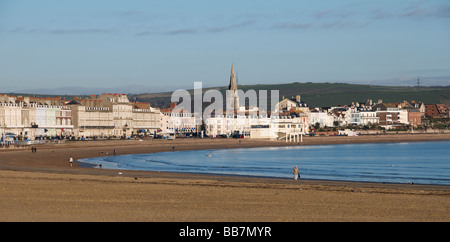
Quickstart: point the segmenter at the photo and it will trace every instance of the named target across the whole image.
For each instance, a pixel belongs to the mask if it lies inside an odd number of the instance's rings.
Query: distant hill
[[[442,103],[450,105],[450,86],[424,87],[390,86],[363,85],[359,84],[333,83],[313,83],[309,82],[303,83],[296,82],[287,84],[239,85],[238,88],[244,91],[252,89],[258,92],[260,90],[268,90],[268,95],[270,95],[270,90],[279,90],[279,94],[280,100],[283,96],[289,97],[301,95],[301,99],[307,103],[311,107],[323,107],[350,104],[353,102],[366,102],[369,98],[376,102],[381,99],[385,102],[401,102],[405,100],[412,101],[423,102],[427,104],[438,103]],[[129,95],[130,101],[150,102],[155,107],[167,108],[170,104],[170,99],[173,92],[164,92],[160,93],[134,94]],[[228,87],[203,88],[203,91],[214,89],[221,91],[224,96],[225,91]],[[194,90],[187,90],[192,94]]]

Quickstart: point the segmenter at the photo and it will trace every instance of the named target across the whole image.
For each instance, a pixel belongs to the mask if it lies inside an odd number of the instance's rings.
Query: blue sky
[[[193,88],[193,82],[200,81],[206,86],[223,86],[228,84],[230,70],[233,63],[240,84],[288,83],[293,82],[339,82],[388,85],[413,85],[419,75],[422,85],[450,85],[450,2],[446,0],[406,1],[399,0],[357,1],[340,0],[332,1],[249,1],[245,0],[211,1],[180,1],[176,0],[116,1],[0,0],[0,76],[1,92],[71,87],[102,88],[107,91],[113,88],[124,91],[141,92]]]

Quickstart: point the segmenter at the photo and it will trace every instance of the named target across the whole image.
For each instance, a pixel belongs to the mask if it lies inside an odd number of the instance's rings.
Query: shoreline
[[[137,175],[144,177],[163,176],[170,177],[179,175],[214,179],[218,177],[227,178],[239,178],[281,180],[292,180],[288,178],[263,177],[239,175],[194,173],[186,173],[114,169],[100,169],[93,166],[80,166],[80,159],[114,155],[112,151],[117,150],[117,155],[140,154],[150,153],[167,152],[177,151],[246,148],[275,147],[315,145],[330,145],[376,143],[424,142],[431,141],[450,141],[450,134],[435,134],[395,135],[361,136],[332,136],[306,137],[303,143],[263,140],[223,139],[218,138],[214,139],[207,138],[203,139],[151,140],[115,140],[93,141],[79,141],[60,144],[51,143],[34,146],[38,148],[38,153],[45,152],[44,156],[36,157],[37,154],[31,154],[30,148],[20,149],[0,149],[0,170],[8,170],[53,173],[62,173],[104,175],[114,175],[118,172],[126,172],[128,176]],[[330,184],[336,183],[365,184],[379,184],[404,185],[408,186],[411,184],[372,182],[328,180],[317,179],[302,179],[302,181],[311,181]],[[450,186],[430,184],[421,184],[421,186],[450,188]],[[68,167],[68,160],[70,156],[74,157],[73,167]],[[10,152],[14,152],[10,155],[2,156]],[[55,159],[50,161],[47,159]]]
[[[283,141],[249,140],[227,139],[204,139],[89,141],[60,144],[48,144],[38,145],[36,154],[29,149],[0,149],[0,203],[8,205],[0,209],[0,214],[5,214],[1,221],[450,221],[450,186],[440,185],[416,185],[389,183],[355,182],[316,180],[300,180],[260,177],[141,171],[117,170],[79,167],[76,162],[72,168],[68,164],[68,156],[73,156],[74,160],[109,155],[116,149],[118,155],[172,151],[189,150],[302,145],[330,145],[334,144],[412,142],[450,140],[450,134],[417,134],[410,135],[310,137],[304,137],[304,143],[287,143]],[[61,200],[70,205],[84,203],[82,213],[74,213],[57,205]],[[296,202],[297,198],[316,209],[308,212]],[[78,194],[82,198],[72,197],[73,201],[64,199],[71,195],[63,192],[69,187],[73,194]],[[56,207],[63,211],[36,212],[43,207]],[[303,212],[294,216],[289,214],[288,209],[289,205]],[[414,205],[412,210],[406,209],[399,201]],[[130,193],[133,198],[120,196],[116,191]],[[113,207],[119,210],[125,210],[116,215],[108,211]],[[220,207],[220,211],[212,211],[210,207],[216,204]],[[248,214],[252,210],[259,210],[260,215]],[[313,201],[325,201],[322,206],[316,205]],[[89,194],[89,201],[85,201],[82,194]],[[355,195],[364,202],[352,201]],[[387,214],[382,212],[391,207],[392,211]],[[152,195],[146,195],[144,191],[152,191]],[[273,208],[282,209],[278,214]],[[355,212],[346,214],[347,209]],[[374,215],[374,210],[382,214]],[[49,201],[45,196],[49,192]],[[26,210],[35,211],[28,214]],[[91,189],[98,191],[92,194]]]
[[[198,172],[165,171],[146,170],[132,169],[119,169],[113,168],[99,167],[99,164],[90,162],[83,159],[97,158],[98,156],[94,157],[84,158],[76,161],[79,167],[83,168],[102,169],[118,171],[137,171],[148,172],[167,173],[171,174],[192,175],[198,175],[214,177],[214,176],[225,177],[234,177],[269,179],[273,179],[290,180],[293,178],[290,176],[272,176],[254,175],[236,174],[232,174],[208,172]],[[354,183],[381,184],[404,185],[412,185],[435,186],[441,186],[450,188],[450,184],[443,184],[421,183],[394,182],[368,181],[346,180],[321,179],[317,178],[301,178],[301,180],[306,181],[316,182],[320,181],[325,182],[343,182]],[[208,149],[206,150],[211,151],[223,149],[228,150],[236,149],[240,149],[263,148],[259,146],[249,147],[244,148],[240,147],[228,148]],[[446,142],[450,141],[450,140],[437,140],[433,141],[414,141],[417,142]],[[398,143],[409,143],[403,141],[401,142],[386,142],[383,144]],[[319,144],[324,146],[329,145],[346,145],[344,144]],[[173,151],[164,151],[162,152],[154,152],[156,153],[175,152]],[[288,147],[286,146],[266,146],[269,147]],[[134,155],[132,154],[126,154],[129,155]]]
[[[63,143],[52,143],[33,145],[39,150],[34,154],[30,152],[31,146],[24,148],[0,149],[0,170],[12,170],[58,172],[66,173],[75,170],[80,173],[85,173],[79,169],[99,171],[105,170],[118,171],[117,169],[99,169],[87,162],[78,161],[82,159],[109,156],[113,156],[114,150],[118,151],[116,155],[123,155],[168,152],[179,151],[251,148],[321,145],[363,144],[370,143],[393,143],[416,142],[439,141],[450,141],[450,133],[448,134],[435,134],[393,135],[395,134],[383,135],[345,136],[332,136],[304,137],[304,142],[290,142],[266,140],[225,139],[217,138],[213,139],[207,138],[165,140],[161,139],[154,140],[150,139],[144,140],[113,140],[91,141],[79,141]],[[255,176],[221,174],[193,173],[162,172],[139,170],[128,170],[118,169],[121,171],[133,172],[179,174],[213,176],[247,177],[251,178]],[[73,156],[74,160],[73,167],[67,167],[69,156]],[[280,179],[287,179],[289,178],[266,177],[254,177],[257,178]],[[358,181],[344,181],[342,182],[358,183]],[[430,184],[426,186],[447,186]],[[324,181],[337,182],[333,180],[322,180]],[[377,182],[361,182],[364,183],[379,183]],[[52,162],[47,159],[54,159]],[[44,156],[40,155],[44,151]],[[391,183],[394,184],[403,184],[401,183]],[[79,166],[82,163],[87,164]],[[319,179],[317,181],[323,181]]]

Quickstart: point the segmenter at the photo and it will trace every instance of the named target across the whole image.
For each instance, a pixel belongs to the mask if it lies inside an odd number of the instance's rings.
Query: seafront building
[[[100,95],[93,95],[88,99],[76,99],[66,103],[72,110],[74,129],[74,137],[80,137],[119,138],[121,137],[126,138],[135,135],[146,135],[153,134],[159,130],[161,126],[161,113],[159,109],[153,108],[149,105],[131,103],[126,94],[109,93]]]
[[[29,139],[33,140],[37,137],[52,136],[69,136],[73,134],[73,129],[71,111],[68,107],[61,105],[61,99],[57,98],[49,99],[51,98],[36,98],[2,95],[0,98],[0,131],[3,139],[5,134],[13,135],[17,138],[22,139]]]
[[[31,140],[49,138],[81,139],[90,138],[128,138],[134,135],[148,135],[153,134],[161,130],[162,113],[157,109],[152,107],[147,103],[131,103],[125,94],[103,94],[97,96],[92,94],[90,98],[83,99],[77,98],[68,101],[58,98],[24,98],[4,95],[0,97],[0,129],[3,143],[9,136],[8,140]]]
[[[428,104],[426,105],[425,106],[425,112],[427,116],[435,118],[450,118],[450,111],[449,107],[443,104]]]
[[[205,122],[205,128],[207,136],[216,137],[220,136],[227,137],[237,137],[259,139],[283,139],[287,138],[289,140],[299,137],[306,134],[308,126],[308,118],[305,116],[282,116],[272,115],[269,117],[264,117],[240,115],[233,116],[221,115],[209,118]]]
[[[374,104],[371,99],[365,103],[352,103],[351,105],[321,108],[314,108],[310,109],[309,117],[311,125],[322,127],[342,127],[354,125],[359,126],[367,126],[378,125],[386,129],[394,129],[405,125],[409,125],[415,127],[422,125],[422,119],[427,116],[425,113],[425,105],[422,103],[417,103],[413,101],[409,102],[405,101],[401,103],[385,103],[381,100]]]
[[[170,109],[168,110],[164,110],[161,116],[161,126],[159,130],[161,135],[165,136],[169,138],[175,138],[177,134],[179,135],[192,136],[197,133],[201,131],[201,127],[196,122],[196,118],[193,113],[183,112],[174,112]]]

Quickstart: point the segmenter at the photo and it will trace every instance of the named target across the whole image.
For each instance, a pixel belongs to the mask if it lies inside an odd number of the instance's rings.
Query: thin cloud
[[[194,34],[198,33],[198,31],[194,29],[190,28],[186,28],[182,29],[178,29],[170,31],[165,32],[164,34],[171,35],[189,34]]]
[[[372,11],[372,18],[375,19],[400,18],[420,19],[431,18],[450,18],[450,5],[423,6],[418,4],[414,5],[395,10],[388,10],[379,8]]]
[[[327,29],[338,28],[355,27],[359,27],[367,24],[359,24],[360,20],[360,16],[357,16],[356,11],[348,10],[349,9],[342,10],[334,9],[317,11],[309,15],[309,21],[308,19],[301,21],[291,21],[279,22],[272,25],[272,28],[277,29],[285,29],[298,30],[314,28],[323,28]]]
[[[303,23],[285,22],[281,22],[283,23],[278,23],[273,25],[272,28],[279,29],[307,29],[313,27],[313,24],[311,23]]]
[[[329,29],[332,28],[342,28],[346,27],[353,26],[353,24],[349,22],[338,20],[334,21],[321,24],[321,27]]]
[[[12,33],[16,33],[20,34],[27,33],[31,33],[42,32],[42,30],[34,29],[29,29],[21,27],[18,27],[11,29],[6,32]]]
[[[435,15],[433,16],[440,18],[450,18],[450,5],[445,5],[447,6],[439,6],[434,12]]]
[[[348,28],[361,28],[366,26],[370,23],[368,21],[366,22],[345,21],[342,20],[334,20],[336,21],[332,21],[321,24],[320,27],[327,29],[331,29]]]
[[[223,26],[213,27],[206,29],[206,32],[214,32],[214,33],[218,32],[222,32],[229,31],[234,29],[244,27],[252,24],[256,21],[254,20],[247,20],[245,21],[240,23],[228,25]]]
[[[337,19],[342,19],[350,17],[356,14],[354,13],[356,12],[348,11],[340,11],[330,10],[326,10],[324,11],[320,11],[316,12],[313,16],[317,19],[324,19],[328,18]]]
[[[417,6],[408,9],[400,16],[402,17],[417,18],[450,18],[450,6],[437,6],[429,8],[428,8]]]
[[[60,29],[50,30],[47,32],[54,34],[107,34],[115,32],[114,30],[110,29],[92,28],[88,28],[84,29]]]
[[[115,32],[117,32],[117,30],[111,29],[93,28],[89,28],[67,29],[39,29],[35,28],[31,29],[21,27],[17,27],[12,29],[11,29],[7,32],[12,33],[29,34],[38,33],[59,34],[107,34]]]
[[[257,21],[253,20],[248,20],[235,24],[224,25],[212,27],[192,27],[182,28],[166,31],[151,30],[143,31],[136,33],[137,36],[143,36],[156,34],[169,35],[190,35],[206,33],[216,33],[225,32],[251,25],[252,24]]]
[[[134,35],[140,36],[144,36],[154,34],[156,33],[153,31],[142,31],[137,33]]]

